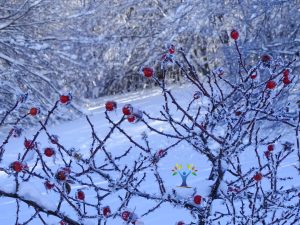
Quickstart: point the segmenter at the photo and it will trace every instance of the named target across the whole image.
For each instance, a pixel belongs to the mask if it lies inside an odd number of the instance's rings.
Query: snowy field
[[[172,193],[173,188],[184,200],[192,202],[194,191],[205,198],[209,194],[211,182],[207,180],[210,173],[210,166],[205,157],[195,152],[188,143],[182,142],[168,151],[168,155],[159,162],[158,170],[163,180],[168,193]],[[147,112],[154,117],[159,115],[159,110],[162,110],[163,98],[159,89],[145,91],[100,99],[98,103],[86,109],[90,114],[90,118],[95,127],[96,133],[103,139],[110,126],[105,117],[104,103],[110,99],[117,101],[118,105],[117,111],[108,113],[114,121],[118,121],[122,116],[121,109],[124,104],[130,103],[135,107]],[[72,121],[48,127],[48,131],[59,136],[60,143],[69,149],[73,147],[83,153],[83,158],[88,156],[91,143],[91,128],[84,117]],[[172,225],[181,220],[187,223],[197,222],[186,209],[176,208],[163,203],[158,210],[140,218],[146,225]],[[148,136],[151,150],[154,154],[157,150],[166,148],[175,143],[172,139],[162,137],[151,131],[142,123],[131,124],[126,121],[121,126],[136,141],[144,145],[141,134],[145,131]],[[49,209],[54,209],[59,199],[51,191],[47,192],[43,184],[34,180],[29,183],[22,184],[19,194],[28,199],[36,200]],[[293,186],[299,189],[300,183],[300,178],[295,168],[297,157],[295,152],[286,159],[279,169],[279,177],[290,176],[294,180],[279,181],[279,186],[283,186],[283,189]],[[25,131],[21,137],[11,139],[6,148],[3,164],[7,166],[17,158],[17,154],[24,151],[23,141],[25,137],[29,139],[33,136],[38,128],[34,127]],[[122,133],[116,131],[105,145],[106,149],[114,156],[120,156],[132,145]],[[10,225],[15,224],[16,208],[16,200],[2,197],[0,201],[0,224]],[[194,188],[177,188],[181,183],[180,176],[173,176],[171,171],[176,163],[184,165],[193,164],[198,169],[197,176],[190,176],[187,181],[188,185]],[[140,198],[133,198],[127,209],[134,210],[137,215],[140,216],[159,203],[151,200],[147,201]],[[176,87],[175,85],[172,89],[180,102],[186,104],[192,97],[195,91],[189,86]],[[242,169],[246,171],[250,168],[258,165],[254,150],[249,148],[241,156]],[[150,170],[149,174],[140,189],[150,193],[159,195],[159,188]],[[116,195],[125,195],[121,190],[114,194],[107,197],[101,202],[102,206],[109,205],[113,213],[121,203]],[[84,185],[72,184],[72,190],[70,194],[74,196],[77,189],[82,188],[86,192],[86,202],[95,203],[96,196],[92,190],[84,189]],[[126,165],[130,168],[140,152],[133,146],[131,153],[118,163],[121,167]],[[20,213],[21,223],[27,220],[35,211],[21,203]],[[13,179],[0,172],[0,182],[4,184],[4,189],[13,190]],[[148,123],[158,130],[172,133],[172,129],[162,122],[153,122]],[[291,142],[295,142],[295,134],[286,133],[281,129],[275,127],[270,132],[269,136],[278,133],[283,133]],[[41,149],[50,145],[46,134],[42,131],[37,140]],[[48,166],[54,170],[64,164],[59,160],[45,159]],[[119,216],[113,220],[108,220],[107,225],[120,225],[124,223]],[[53,217],[44,215],[44,219],[50,224],[58,224],[60,220]],[[100,165],[105,156],[102,151],[96,155],[96,160]],[[95,183],[101,187],[106,187],[106,182],[100,178],[96,178]],[[222,210],[223,206],[217,200],[212,210]],[[263,164],[267,161],[263,154],[265,148],[259,152]],[[77,217],[66,208],[63,208],[66,214],[73,218]],[[192,108],[204,103],[198,99]],[[41,224],[41,222],[37,219],[28,224]],[[228,188],[226,184],[222,184],[222,188],[226,192]],[[85,224],[95,224],[88,220],[84,220]],[[30,169],[33,162],[29,160],[28,165]],[[275,150],[281,143],[277,143]]]

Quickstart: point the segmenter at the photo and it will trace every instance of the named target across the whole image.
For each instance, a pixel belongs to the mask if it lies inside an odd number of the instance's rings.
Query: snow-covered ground
[[[205,198],[208,194],[210,182],[207,179],[210,172],[210,166],[205,157],[196,153],[189,144],[182,142],[171,150],[159,163],[159,171],[161,175],[168,192],[172,192],[174,188],[183,198],[192,200],[192,196],[195,188],[197,189],[197,193],[201,195]],[[112,99],[118,102],[118,110],[109,114],[115,122],[122,117],[121,109],[124,104],[129,103],[138,108],[147,112],[153,116],[159,116],[159,112],[162,108],[163,98],[159,89],[151,90],[123,95],[102,98],[96,105],[90,106],[87,110],[90,114],[90,118],[95,127],[95,129],[100,138],[104,137],[110,126],[105,118],[104,111],[105,113],[104,104],[106,100]],[[49,133],[58,135],[61,144],[68,148],[74,148],[80,151],[83,157],[88,156],[91,143],[91,130],[89,125],[84,117],[72,121],[48,127]],[[155,212],[141,218],[145,225],[172,225],[176,222],[182,220],[188,223],[195,221],[188,211],[181,208],[175,208],[169,205],[163,204]],[[162,137],[152,132],[143,123],[131,124],[126,122],[121,126],[135,140],[143,145],[142,137],[141,133],[146,132],[149,138],[151,151],[155,152],[160,149],[165,148],[176,142],[174,140]],[[43,204],[46,208],[54,208],[59,199],[53,194],[45,190],[43,184],[34,181],[28,184],[23,184],[21,195],[28,199],[37,200]],[[31,129],[26,130],[22,136],[18,138],[11,139],[6,149],[3,165],[8,167],[11,162],[16,160],[17,154],[24,151],[23,142],[25,137],[31,139],[37,129],[36,127]],[[5,224],[9,225],[15,223],[16,207],[16,203],[14,199],[4,198],[0,198],[0,224]],[[188,185],[194,187],[189,189],[175,187],[181,184],[181,180],[179,176],[172,176],[171,169],[177,164],[182,164],[184,168],[188,164],[194,164],[198,170],[197,176],[190,176],[187,181]],[[119,132],[115,132],[105,146],[107,150],[115,156],[122,155],[131,145],[129,141]],[[296,153],[287,158],[279,170],[281,176],[287,175],[295,178],[288,185],[300,186],[300,179],[293,167],[297,161]],[[130,210],[135,210],[136,214],[140,216],[156,205],[158,203],[151,201],[146,201],[139,198],[133,198],[128,207]],[[194,91],[189,85],[171,87],[180,102],[186,102],[192,98]],[[145,183],[141,186],[141,190],[145,190],[146,192],[159,194],[159,188],[150,172]],[[247,152],[241,158],[241,163],[245,170],[257,163],[254,153]],[[119,202],[115,194],[102,201],[102,206],[109,205],[113,211],[117,209]],[[34,211],[21,203],[20,222],[24,222],[32,215]],[[8,191],[13,189],[12,184],[13,179],[0,172],[0,181]],[[133,148],[133,152],[120,162],[120,165],[132,165],[133,161],[138,156],[139,152]],[[149,124],[159,130],[167,132],[171,132],[171,128],[161,122],[150,122]],[[39,147],[43,148],[49,145],[48,137],[42,132],[38,139]],[[63,164],[58,160],[46,159],[48,166],[54,169],[59,168]],[[86,194],[86,202],[95,202],[95,196],[91,190],[85,190]],[[119,217],[114,220],[109,220],[107,225],[121,225],[123,222]],[[49,216],[48,218],[44,216],[49,224],[58,224],[59,219]],[[73,184],[70,195],[75,195],[76,190],[83,187],[77,184]],[[104,153],[97,153],[97,162],[101,162],[104,156]],[[97,178],[95,181],[101,188],[101,185],[105,186],[105,181]],[[42,224],[37,218],[29,224]],[[65,213],[76,218],[76,217],[64,207]],[[201,100],[196,100],[195,106],[201,104]],[[290,135],[293,139],[295,134],[285,134]],[[224,192],[228,189],[224,184]],[[87,224],[92,224],[87,220]],[[282,131],[275,130],[277,133]],[[261,153],[263,156],[263,149]]]

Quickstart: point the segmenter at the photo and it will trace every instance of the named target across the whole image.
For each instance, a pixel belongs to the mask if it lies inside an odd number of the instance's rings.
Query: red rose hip
[[[283,79],[283,83],[286,85],[290,84],[291,82],[288,77],[284,77]]]
[[[237,40],[239,36],[239,34],[237,30],[232,30],[230,34],[230,35],[233,40]]]
[[[83,201],[85,200],[85,194],[82,190],[78,190],[76,196],[77,199]]]
[[[50,181],[45,181],[44,184],[45,188],[49,190],[51,190],[54,186],[55,185],[49,182]]]
[[[268,89],[274,89],[276,86],[276,82],[272,80],[271,80],[267,82],[266,87]]]
[[[201,204],[202,198],[200,195],[196,195],[195,197],[194,195],[194,203],[197,204]]]
[[[35,107],[34,107],[30,109],[29,113],[31,116],[35,116],[39,113],[39,109]]]
[[[152,68],[148,67],[144,67],[142,70],[145,77],[149,78],[153,76],[154,72]]]
[[[34,143],[33,145],[32,140],[25,139],[24,143],[24,147],[27,149],[32,149],[34,147]]]
[[[108,101],[105,103],[105,107],[107,111],[112,111],[116,109],[117,107],[117,103],[114,101]]]
[[[111,213],[110,207],[108,206],[107,206],[103,208],[103,215],[106,217],[108,217]]]
[[[261,173],[255,173],[257,174],[253,176],[253,179],[256,181],[261,181],[263,176],[262,175]]]
[[[127,115],[131,115],[133,111],[133,108],[131,104],[128,104],[124,105],[124,107],[122,109],[123,114],[129,116]]]
[[[274,146],[275,145],[271,144],[269,145],[268,146],[268,151],[273,151],[274,150]]]
[[[133,115],[129,115],[127,118],[128,122],[133,123],[136,121],[136,117]]]
[[[24,166],[21,162],[17,161],[16,161],[12,163],[10,167],[16,172],[17,172],[17,173],[22,171],[24,167]]]
[[[70,102],[71,100],[71,96],[69,95],[61,95],[60,97],[60,101],[62,104],[66,104]]]
[[[264,63],[267,63],[271,61],[271,56],[267,54],[263,54],[261,57],[261,61]]]
[[[168,50],[170,54],[174,54],[175,52],[175,46],[174,45],[170,45]]]
[[[255,79],[257,77],[257,73],[252,73],[250,76],[251,79]]]
[[[269,151],[265,151],[264,154],[267,159],[269,158],[271,152]]]
[[[48,157],[50,157],[54,155],[55,153],[55,152],[53,148],[48,148],[50,147],[46,148],[45,147],[44,154]]]
[[[283,72],[283,76],[286,77],[290,76],[289,75],[289,70],[287,69],[286,68]]]
[[[65,181],[67,177],[66,174],[66,172],[61,170],[62,171],[58,171],[56,174],[56,179],[60,181]]]
[[[126,211],[122,212],[121,216],[123,220],[128,221],[129,217],[131,213],[129,211]]]

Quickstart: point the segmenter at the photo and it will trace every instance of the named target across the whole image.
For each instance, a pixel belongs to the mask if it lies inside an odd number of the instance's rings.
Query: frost
[[[1,185],[0,190],[1,190],[8,193],[15,193],[16,189],[16,185],[15,184],[12,180],[8,179],[9,178],[3,179],[1,177],[1,182],[3,182],[3,185]]]

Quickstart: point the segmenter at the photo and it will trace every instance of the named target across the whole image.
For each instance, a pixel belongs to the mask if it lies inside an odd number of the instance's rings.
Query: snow
[[[205,157],[195,152],[188,143],[182,142],[175,147],[169,150],[167,155],[158,164],[158,169],[166,188],[166,196],[176,190],[180,200],[193,204],[194,189],[207,201],[210,193],[210,189],[214,182],[208,180],[211,166]],[[138,108],[147,112],[152,116],[158,116],[163,100],[160,89],[153,90],[124,95],[102,98],[96,105],[92,105],[87,109],[83,109],[89,112],[91,120],[99,137],[103,138],[111,125],[105,120],[104,102],[109,99],[118,101],[118,108],[116,112],[109,113],[113,121],[118,121],[121,116],[120,110],[124,104],[129,103]],[[68,149],[75,147],[84,157],[89,155],[91,131],[87,120],[83,117],[75,120],[47,127],[50,133],[58,135],[60,143]],[[166,204],[162,204],[158,210],[151,214],[140,218],[141,225],[162,224],[174,224],[180,220],[188,222],[196,221],[187,210]],[[20,185],[18,194],[28,200],[35,201],[44,208],[54,210],[59,199],[52,191],[47,192],[40,180],[33,180],[29,182],[25,182]],[[152,132],[142,123],[133,124],[125,123],[120,126],[136,141],[144,146],[141,135],[144,131],[148,135],[151,151],[153,153],[174,143],[173,139],[163,138]],[[32,137],[37,128],[27,129],[21,137],[14,139],[6,146],[7,151],[4,158],[3,164],[8,167],[11,161],[15,160],[18,153],[23,153],[23,139]],[[295,154],[291,154],[279,168],[279,176],[294,176],[294,181],[281,181],[278,183],[286,188],[293,186],[299,189],[300,179],[294,167],[297,158]],[[105,146],[114,157],[120,155],[131,145],[120,132],[115,132],[107,142]],[[186,169],[187,164],[194,164],[198,170],[197,175],[188,177],[187,182],[192,188],[177,188],[181,183],[181,177],[172,175],[171,170],[176,163],[181,164]],[[15,212],[14,208],[15,202],[8,198],[2,198],[0,202],[0,216],[1,224],[14,224]],[[138,216],[142,215],[158,203],[151,200],[147,201],[140,198],[134,197],[127,207],[134,210]],[[194,95],[194,89],[187,85],[182,86],[175,86],[171,88],[181,104]],[[253,148],[248,148],[241,157],[242,170],[246,171],[250,168],[257,167]],[[154,176],[149,173],[145,182],[139,190],[155,195],[159,195],[159,188],[154,180]],[[13,177],[7,177],[2,171],[0,175],[0,182],[6,184],[0,188],[8,192],[14,192]],[[114,194],[105,199],[102,206],[109,205],[114,213],[117,209],[120,202]],[[120,164],[130,166],[138,156],[138,150],[134,149]],[[150,122],[153,127],[160,130],[170,133],[174,131],[162,122]],[[64,164],[59,160],[44,159],[49,167],[55,171]],[[213,212],[227,209],[222,200],[213,200]],[[43,131],[37,140],[41,148],[48,146],[49,142]],[[84,189],[86,193],[86,202],[95,202],[95,194],[92,190]],[[33,213],[32,209],[22,205],[22,215],[27,217]],[[107,225],[119,225],[124,222],[118,217],[114,220],[108,220]],[[96,177],[95,184],[100,187],[105,187],[108,182]],[[74,184],[70,195],[74,196],[77,189],[84,188],[84,185]],[[76,219],[76,214],[72,212],[63,204],[63,210],[72,217]],[[59,219],[49,216],[46,222],[57,224]],[[209,147],[217,151],[220,145],[213,141]],[[96,161],[100,163],[104,156],[100,151],[96,156]],[[221,190],[227,192],[227,184],[221,183]],[[199,100],[195,104],[206,104],[205,100]],[[34,161],[28,161],[28,167],[32,168]],[[228,164],[223,160],[222,165],[225,170]],[[40,224],[39,220],[34,220],[30,224]],[[230,181],[230,176],[227,172],[224,177]],[[83,224],[94,224],[86,219]],[[219,130],[220,134],[224,134],[225,130]],[[266,185],[264,178],[261,185]],[[284,134],[289,137],[294,134]],[[122,195],[122,191],[115,194]],[[42,169],[37,167],[37,171]]]
[[[13,181],[12,177],[3,176],[5,175],[3,173],[1,178],[1,182],[2,184],[0,190],[5,192],[8,193],[15,193],[16,189],[15,183]]]
[[[18,193],[18,195],[24,198],[24,199],[36,202],[39,205],[46,209],[53,211],[57,208],[57,206],[51,199],[46,197],[46,194],[44,189],[38,188],[35,185],[35,183],[29,182],[22,182],[20,185]]]

